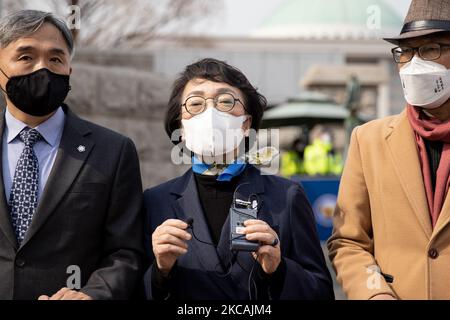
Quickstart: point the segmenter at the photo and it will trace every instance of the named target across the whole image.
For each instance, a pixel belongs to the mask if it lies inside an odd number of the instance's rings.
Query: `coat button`
[[[438,251],[435,249],[433,248],[428,251],[428,256],[432,259],[436,259],[439,255]]]
[[[20,267],[20,268],[24,267],[26,263],[25,262],[25,261],[21,259],[17,259],[16,262],[16,266]]]

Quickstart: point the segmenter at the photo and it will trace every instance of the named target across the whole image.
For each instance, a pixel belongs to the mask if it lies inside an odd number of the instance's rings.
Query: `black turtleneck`
[[[233,199],[233,195],[238,183],[239,177],[235,177],[230,181],[217,181],[217,176],[211,176],[194,173],[200,201],[212,238],[214,244],[218,243],[220,239],[222,228],[228,216],[230,207]]]

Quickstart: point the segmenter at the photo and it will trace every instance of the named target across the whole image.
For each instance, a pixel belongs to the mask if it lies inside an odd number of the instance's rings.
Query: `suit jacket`
[[[298,184],[279,177],[263,175],[255,167],[251,166],[245,170],[237,188],[243,184],[249,183],[250,193],[258,196],[261,207],[258,218],[267,222],[279,235],[282,256],[286,263],[285,276],[281,284],[280,294],[272,299],[327,299],[334,298],[332,283],[319,242],[312,211],[304,192]],[[225,300],[248,299],[248,277],[254,263],[253,257],[247,252],[240,252],[234,261],[230,257],[230,229],[228,217],[223,227],[217,249],[213,246],[201,243],[194,239],[189,241],[188,253],[178,258],[175,272],[171,281],[170,297],[174,299],[203,300],[221,299]],[[144,203],[147,213],[147,243],[151,245],[151,235],[156,228],[167,219],[185,219],[192,216],[195,235],[201,240],[212,244],[212,240],[199,198],[193,173],[191,169],[182,176],[148,190],[144,194]],[[151,282],[153,267],[149,267],[145,277],[146,292],[149,299],[154,299]],[[230,276],[220,277],[229,270],[230,261],[233,262]]]
[[[371,122],[355,129],[352,135],[347,161],[341,182],[337,205],[334,215],[334,230],[328,244],[331,257],[338,279],[350,299],[368,299],[377,294],[386,293],[402,299],[450,299],[450,195],[446,198],[437,224],[433,230],[429,213],[419,157],[413,132],[405,111],[399,115]],[[379,273],[367,270],[368,267],[393,277],[393,283],[388,283],[389,276],[379,277]]]
[[[130,297],[142,277],[143,249],[142,188],[137,153],[131,140],[114,132],[78,118],[65,105],[66,120],[57,156],[39,203],[23,242],[19,247],[12,227],[7,201],[0,167],[0,299],[37,299],[41,294],[52,295],[68,284],[76,284],[75,271],[79,266],[81,291],[96,299],[122,299]],[[5,123],[3,112],[0,122],[0,131],[3,135]]]

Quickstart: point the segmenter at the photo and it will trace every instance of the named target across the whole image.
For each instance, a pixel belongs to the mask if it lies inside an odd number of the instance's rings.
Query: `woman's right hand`
[[[191,239],[191,234],[186,231],[188,224],[183,221],[175,219],[169,219],[156,228],[152,235],[152,246],[158,269],[165,275],[168,275],[175,263],[178,257],[186,253],[188,249],[187,241]]]

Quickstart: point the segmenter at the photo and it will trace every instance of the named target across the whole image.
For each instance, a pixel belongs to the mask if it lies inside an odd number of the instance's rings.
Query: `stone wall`
[[[176,166],[171,162],[170,155],[172,145],[164,130],[164,117],[170,92],[171,81],[159,75],[126,67],[101,66],[76,62],[73,66],[71,81],[72,89],[66,101],[77,114],[86,119],[121,133],[131,138],[136,144],[139,155],[144,188],[155,185],[178,175],[185,171],[187,166]]]
[[[124,67],[142,71],[154,71],[154,55],[147,50],[141,49],[117,49],[105,51],[106,50],[100,50],[93,48],[76,48],[73,62],[93,64],[101,66]]]

